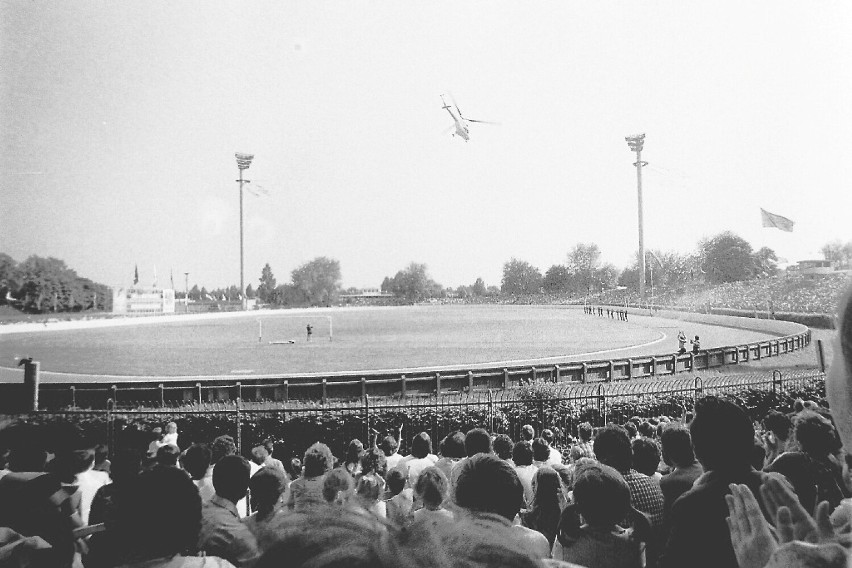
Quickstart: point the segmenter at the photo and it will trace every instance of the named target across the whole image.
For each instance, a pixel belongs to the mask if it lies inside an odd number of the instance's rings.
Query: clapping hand
[[[777,543],[755,497],[746,485],[730,484],[731,494],[725,496],[730,515],[727,521],[735,554],[740,568],[764,568],[772,555],[778,547]]]
[[[786,543],[795,540],[817,543],[837,540],[830,519],[829,504],[824,501],[818,504],[813,517],[803,508],[793,490],[776,478],[769,478],[761,487],[760,491],[770,516],[776,519],[776,526],[780,543]]]

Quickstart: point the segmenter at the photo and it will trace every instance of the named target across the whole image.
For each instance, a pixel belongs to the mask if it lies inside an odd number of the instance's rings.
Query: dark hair
[[[105,444],[97,444],[94,449],[95,464],[102,464],[108,459],[109,455],[109,447]]]
[[[839,446],[838,436],[831,422],[816,412],[806,410],[798,415],[795,422],[795,437],[804,453],[816,458],[820,458],[835,453]]]
[[[425,458],[432,452],[431,439],[426,432],[421,432],[413,437],[411,447],[411,455],[419,459]]]
[[[500,434],[493,440],[493,449],[497,456],[504,460],[508,460],[512,458],[513,446],[513,441],[507,434]]]
[[[460,463],[460,469],[455,488],[455,504],[474,512],[495,514],[512,521],[522,507],[523,499],[523,487],[515,470],[505,461],[492,454],[480,453]]]
[[[638,433],[642,436],[650,438],[654,437],[655,431],[655,427],[649,422],[642,422],[637,426]]]
[[[272,511],[283,493],[287,489],[288,483],[286,475],[276,467],[263,467],[250,478],[249,484],[252,508],[262,513],[268,513]]]
[[[119,544],[134,560],[142,560],[178,554],[195,548],[201,523],[201,500],[197,489],[186,473],[176,468],[164,467],[144,472],[132,481],[127,491],[121,493],[122,501],[116,509],[116,537]]]
[[[659,465],[661,453],[658,445],[654,440],[647,438],[640,438],[632,441],[631,447],[632,451],[632,464],[634,469],[640,473],[651,477],[656,472]]]
[[[262,466],[265,462],[268,457],[269,457],[269,453],[265,446],[259,444],[252,448],[251,453],[251,461],[257,465]]]
[[[588,524],[595,528],[610,528],[626,517],[630,509],[630,490],[622,475],[615,469],[604,464],[592,462],[579,467],[574,476],[573,495],[577,508]]]
[[[162,446],[157,450],[156,457],[157,463],[162,466],[173,467],[177,465],[180,454],[180,450],[176,447],[168,444],[163,446]]]
[[[559,501],[559,495],[561,491],[561,478],[552,467],[544,466],[537,470],[533,479],[533,485],[534,489],[533,500],[527,513],[524,518],[527,525],[545,535],[552,546],[555,539],[561,512]]]
[[[422,499],[424,506],[428,509],[438,509],[446,498],[449,483],[444,473],[438,468],[432,466],[424,469],[419,475],[414,486],[414,492]]]
[[[223,457],[236,454],[236,446],[233,439],[230,435],[223,435],[214,439],[211,448],[211,463],[215,464]]]
[[[636,424],[631,421],[627,421],[624,425],[624,427],[628,434],[628,436],[631,440],[637,436],[638,430]]]
[[[527,466],[532,464],[534,456],[532,448],[529,442],[523,441],[519,441],[513,445],[512,456],[513,460],[516,466]]]
[[[790,418],[785,414],[771,409],[763,421],[763,427],[772,432],[777,439],[783,442],[787,441],[793,428],[793,424]]]
[[[184,468],[189,473],[193,480],[199,480],[203,478],[207,471],[211,462],[211,453],[208,447],[204,444],[192,444],[186,451],[183,457],[182,462]]]
[[[58,475],[61,481],[67,483],[75,483],[76,475],[90,469],[94,463],[94,452],[90,449],[83,449],[79,450],[65,450],[57,454],[54,459],[48,466],[52,468],[52,472]]]
[[[695,417],[689,426],[695,454],[706,470],[727,470],[745,467],[751,465],[754,433],[754,427],[746,412],[739,406],[731,401],[714,396],[707,396],[698,400],[695,406]]]
[[[387,464],[384,452],[379,447],[374,447],[362,454],[360,465],[361,463],[361,474],[364,475],[371,473],[375,473],[383,478],[385,476],[387,469]]]
[[[361,459],[365,452],[363,443],[357,439],[353,439],[348,444],[344,460],[344,464],[348,469],[350,465],[355,465],[360,463]]]
[[[405,488],[405,484],[407,480],[407,475],[400,469],[395,468],[388,471],[386,478],[386,483],[392,495],[397,495]]]
[[[671,424],[665,427],[661,436],[662,456],[665,463],[671,466],[678,467],[693,464],[695,460],[690,433],[688,429],[681,425]]]
[[[553,431],[549,429],[544,429],[541,433],[541,437],[550,445],[554,442],[555,437]]]
[[[139,475],[141,468],[141,462],[145,455],[144,450],[133,448],[124,448],[116,453],[112,461],[109,474],[112,481],[117,484],[123,484],[132,482]]]
[[[582,442],[588,442],[592,438],[593,428],[589,422],[583,422],[578,427],[578,436]]]
[[[536,461],[547,461],[550,456],[550,448],[547,443],[543,438],[540,437],[535,439],[532,443],[532,449],[535,462]]]
[[[446,458],[462,458],[466,457],[465,446],[465,434],[458,430],[449,434],[441,441],[440,448],[441,455]]]
[[[313,478],[322,475],[328,471],[333,467],[334,458],[328,446],[320,442],[316,442],[307,449],[304,456],[303,465],[303,475],[308,478]]]
[[[379,447],[385,454],[387,456],[393,455],[398,449],[399,445],[397,440],[393,436],[389,435],[381,440]]]
[[[292,480],[299,478],[302,474],[302,460],[297,457],[293,457],[285,466],[288,474]]]
[[[475,428],[470,430],[469,430],[465,436],[465,450],[468,458],[480,453],[492,453],[492,444],[490,435],[484,428]]]
[[[274,448],[274,440],[273,440],[269,438],[265,438],[261,443],[262,446],[266,449],[270,456],[273,454]]]
[[[524,424],[521,429],[521,436],[523,440],[531,442],[535,437],[535,431],[533,427],[528,424]]]
[[[610,466],[620,472],[625,472],[630,469],[632,461],[632,451],[629,438],[626,431],[623,427],[611,424],[602,429],[595,438],[594,445],[594,453],[597,459],[602,463]]]
[[[217,462],[213,470],[212,481],[216,494],[235,503],[246,496],[250,477],[250,466],[247,460],[241,456],[235,455],[225,456]]]

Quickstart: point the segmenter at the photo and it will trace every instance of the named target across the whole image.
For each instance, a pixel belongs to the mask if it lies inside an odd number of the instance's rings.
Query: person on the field
[[[686,351],[686,347],[685,347],[687,340],[685,333],[681,330],[677,336],[679,346],[678,353],[683,355]]]
[[[306,328],[307,336],[307,341],[311,341],[312,333],[313,333],[313,329],[311,324],[307,324]]]
[[[694,353],[698,353],[701,349],[699,336],[697,334],[693,340],[691,340],[692,348],[692,352]]]

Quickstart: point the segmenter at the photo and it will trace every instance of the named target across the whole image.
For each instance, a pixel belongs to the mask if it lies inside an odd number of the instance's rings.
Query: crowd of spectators
[[[775,568],[781,566],[847,566],[852,555],[852,488],[845,448],[852,448],[852,291],[843,306],[833,363],[825,384],[832,411],[812,401],[799,401],[790,413],[772,412],[757,426],[735,401],[710,395],[697,400],[694,410],[675,421],[664,416],[596,427],[580,424],[569,447],[555,449],[553,432],[523,426],[518,440],[478,428],[450,433],[434,448],[427,432],[413,434],[406,454],[399,454],[401,430],[372,437],[366,444],[354,439],[340,457],[318,440],[300,457],[277,456],[270,440],[259,442],[241,457],[230,435],[181,449],[177,430],[169,423],[151,444],[129,445],[112,454],[73,435],[42,437],[24,423],[4,432],[0,468],[0,565],[19,566],[175,568],[179,567],[524,566]]]

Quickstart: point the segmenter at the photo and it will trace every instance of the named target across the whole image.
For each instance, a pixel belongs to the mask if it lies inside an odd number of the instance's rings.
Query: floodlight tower
[[[240,283],[241,309],[245,310],[247,306],[245,293],[244,278],[244,239],[243,235],[244,231],[243,226],[243,184],[251,181],[243,179],[243,171],[249,168],[254,156],[247,154],[237,153],[235,154],[240,176],[238,180],[240,192]]]
[[[649,164],[641,159],[641,153],[644,143],[645,134],[641,133],[625,137],[630,150],[636,153],[636,162],[632,165],[636,166],[637,176],[638,202],[638,223],[639,245],[639,284],[640,306],[645,303],[645,261],[644,238],[643,213],[642,184],[642,167]]]

